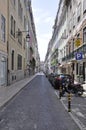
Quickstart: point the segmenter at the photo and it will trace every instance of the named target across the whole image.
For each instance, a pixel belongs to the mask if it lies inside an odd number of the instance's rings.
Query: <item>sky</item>
[[[40,60],[43,61],[45,60],[45,57],[47,52],[48,44],[52,36],[53,28],[53,26],[55,22],[56,15],[58,8],[59,0],[32,0],[32,8],[34,20],[36,31],[37,40],[38,44],[38,49],[40,57]]]

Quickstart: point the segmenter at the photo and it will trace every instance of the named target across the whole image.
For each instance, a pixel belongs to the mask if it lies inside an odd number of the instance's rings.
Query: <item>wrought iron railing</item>
[[[80,47],[72,52],[68,55],[62,58],[62,62],[63,61],[69,60],[74,58],[76,53],[82,52],[83,55],[86,54],[86,44],[82,44],[84,45]]]

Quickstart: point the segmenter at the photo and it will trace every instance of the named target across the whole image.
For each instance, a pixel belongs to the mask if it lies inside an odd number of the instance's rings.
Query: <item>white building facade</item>
[[[67,73],[72,75],[74,79],[80,82],[86,81],[86,0],[60,0],[59,5],[59,6],[56,17],[55,22],[53,36],[55,36],[54,38],[54,42],[52,43],[53,47],[51,48],[56,49],[57,47],[58,51],[58,56],[57,54],[58,59],[58,63],[56,64],[57,72],[62,73]]]

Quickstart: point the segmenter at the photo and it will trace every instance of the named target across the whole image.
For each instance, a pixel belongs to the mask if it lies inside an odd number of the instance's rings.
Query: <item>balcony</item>
[[[65,61],[70,60],[74,58],[76,53],[79,52],[77,53],[82,52],[84,56],[86,53],[86,44],[83,44],[82,46],[72,52],[68,55],[62,58],[62,61]]]

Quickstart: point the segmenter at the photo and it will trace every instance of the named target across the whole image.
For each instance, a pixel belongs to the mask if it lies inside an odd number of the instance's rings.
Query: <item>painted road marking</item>
[[[34,129],[37,129],[37,124],[34,124]]]
[[[80,129],[81,130],[86,130],[86,126],[75,116],[74,115],[71,111],[69,114],[74,121]],[[68,108],[67,107],[61,99],[60,100],[65,109],[68,111]],[[59,99],[59,96],[57,92],[55,90],[55,94]]]
[[[77,106],[82,107],[86,107],[86,105],[80,104],[72,104],[72,106]]]
[[[72,109],[72,113],[73,112],[78,116],[83,118],[86,119],[85,115],[81,113],[79,108],[74,108],[76,109]]]

